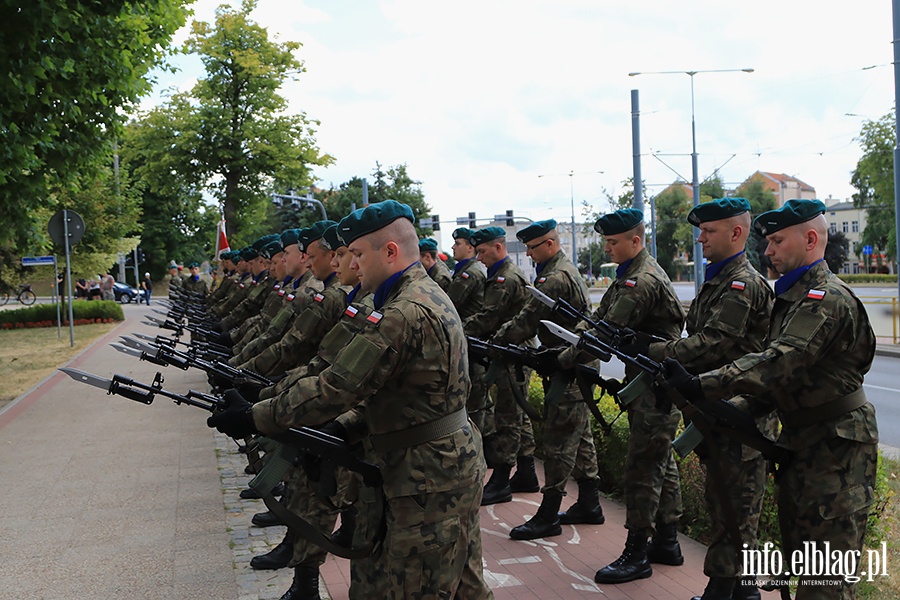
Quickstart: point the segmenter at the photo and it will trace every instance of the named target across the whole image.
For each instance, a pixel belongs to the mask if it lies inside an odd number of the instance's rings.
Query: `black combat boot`
[[[610,564],[596,572],[594,582],[605,584],[614,584],[623,583],[650,577],[653,573],[651,565],[647,558],[647,536],[633,531],[629,531],[624,550],[620,557]]]
[[[293,536],[289,528],[283,539],[277,546],[267,553],[252,558],[250,562],[251,569],[259,570],[276,570],[286,567],[290,561],[293,555]]]
[[[695,596],[690,600],[731,600],[732,596],[732,591],[735,586],[735,582],[734,578],[730,578],[710,577],[706,588],[701,596]]]
[[[542,502],[536,514],[525,523],[512,529],[509,535],[511,539],[520,540],[529,540],[560,535],[562,531],[558,514],[562,498],[560,492],[546,491],[543,496]]]
[[[488,436],[484,436],[482,441],[483,445],[483,451],[485,458],[487,468],[495,468],[495,463],[493,447],[494,447],[494,434]]]
[[[651,563],[678,566],[682,565],[684,561],[680,546],[677,540],[677,528],[676,524],[671,524],[663,525],[657,524],[656,531],[649,543],[647,549],[647,557]]]
[[[341,524],[339,528],[331,534],[331,542],[348,548],[352,547],[354,531],[356,527],[357,511],[355,507],[352,506],[341,512]]]
[[[498,465],[494,469],[483,491],[482,506],[500,503],[510,502],[512,499],[512,493],[510,487],[510,480],[509,476],[512,468],[510,465]]]
[[[559,514],[561,524],[603,524],[605,520],[599,501],[598,481],[594,479],[581,479],[577,481],[579,491],[577,501],[566,511]]]
[[[294,578],[291,586],[287,592],[279,600],[320,600],[318,580],[319,580],[319,572],[317,567],[295,566]]]
[[[761,600],[761,594],[759,589],[756,585],[754,577],[741,577],[736,580],[731,596],[731,600]]]
[[[529,493],[540,491],[540,486],[535,469],[533,456],[517,457],[516,473],[510,479],[509,485],[511,493]]]
[[[286,524],[276,515],[269,511],[262,512],[254,514],[251,520],[252,524],[262,528]]]

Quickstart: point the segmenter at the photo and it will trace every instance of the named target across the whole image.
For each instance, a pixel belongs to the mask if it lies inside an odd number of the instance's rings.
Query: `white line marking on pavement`
[[[538,556],[525,556],[527,557],[514,558],[498,560],[498,564],[504,565],[511,564],[522,564],[537,563],[541,562],[541,558]]]
[[[868,384],[862,384],[867,388],[876,389],[886,391],[900,393],[900,389],[897,389],[879,386]]]

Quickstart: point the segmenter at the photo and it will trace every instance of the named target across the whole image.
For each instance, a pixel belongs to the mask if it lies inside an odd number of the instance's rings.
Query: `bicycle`
[[[25,305],[30,305],[34,303],[36,299],[36,295],[31,288],[31,284],[19,284],[17,293],[16,294],[16,300]],[[0,305],[4,305],[7,304],[10,298],[10,294],[8,291],[0,292]]]

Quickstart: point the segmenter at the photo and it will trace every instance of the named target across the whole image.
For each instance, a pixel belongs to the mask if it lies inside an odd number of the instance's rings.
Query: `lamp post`
[[[557,175],[567,175],[570,179],[571,220],[572,234],[572,254],[571,259],[573,263],[577,265],[578,258],[577,257],[576,234],[575,209],[574,204],[574,175],[577,174],[573,171],[562,174],[554,174]],[[601,174],[605,171],[598,171],[589,173],[597,173]],[[543,174],[537,176],[540,178],[546,177]]]
[[[696,145],[696,133],[694,97],[694,75],[702,73],[742,72],[747,73],[754,73],[754,68],[745,68],[741,69],[723,69],[676,71],[632,72],[627,74],[631,77],[641,75],[687,74],[690,78],[691,84],[691,113],[692,135],[692,178],[693,206],[697,207],[700,203],[700,195],[698,173],[698,157]],[[695,289],[697,294],[704,279],[704,272],[702,262],[702,245],[696,241],[700,230],[694,226],[693,230],[694,236],[694,267]]]

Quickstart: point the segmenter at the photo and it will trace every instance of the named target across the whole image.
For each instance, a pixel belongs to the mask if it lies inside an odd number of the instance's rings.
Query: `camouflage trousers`
[[[755,451],[748,457],[743,446],[718,432],[714,432],[704,443],[716,443],[720,457],[718,468],[720,479],[711,476],[707,468],[705,495],[711,526],[711,540],[708,545],[703,571],[706,576],[729,578],[741,575],[743,544],[752,549],[757,548],[757,534],[760,512],[767,479],[767,460]],[[723,503],[722,493],[726,495],[732,508],[732,513],[736,518],[740,539],[736,544],[729,533],[728,512]],[[706,458],[700,461],[706,465],[711,458]]]
[[[351,562],[351,573],[356,575],[351,582],[350,598],[374,598],[432,600],[487,600],[493,598],[493,593],[484,581],[479,513],[482,491],[483,472],[475,484],[461,489],[389,499],[387,510],[387,533],[383,548],[375,557]],[[370,581],[360,580],[367,576]]]
[[[569,384],[559,399],[545,399],[545,416],[543,442],[545,456],[544,463],[545,483],[541,492],[555,491],[565,496],[566,481],[571,476],[577,480],[588,479],[597,480],[599,476],[596,450],[591,429],[591,417],[588,407],[582,400],[577,386]]]
[[[330,536],[334,529],[339,511],[335,504],[334,498],[323,497],[316,493],[316,484],[308,478],[307,474],[303,468],[291,467],[286,476],[286,492],[284,500],[288,510],[304,519],[325,535]],[[299,566],[317,567],[325,562],[327,552],[319,546],[301,536],[294,536],[293,557],[289,564],[290,567]],[[344,486],[350,478],[344,477]],[[344,495],[339,486],[338,495]],[[338,482],[342,481],[339,475]]]
[[[494,420],[496,431],[492,440],[492,451],[495,464],[512,466],[516,464],[517,457],[534,456],[535,446],[533,430],[531,420],[516,401],[512,387],[516,386],[524,399],[528,397],[528,383],[531,373],[530,369],[525,369],[523,382],[515,381],[515,375],[506,368],[496,379],[496,405],[494,411]]]
[[[655,524],[670,524],[677,523],[682,513],[682,504],[679,476],[671,445],[682,414],[674,406],[666,413],[656,407],[656,398],[648,392],[633,401],[627,410],[629,422],[629,438],[625,458],[624,497],[626,508],[626,529],[652,535]]]
[[[784,557],[796,550],[802,551],[804,542],[814,542],[820,551],[828,541],[832,552],[862,551],[869,511],[873,502],[877,465],[877,444],[834,437],[819,441],[806,448],[793,451],[789,465],[777,476],[779,519],[783,539]],[[855,597],[855,588],[841,577],[831,578],[840,580],[841,585],[812,585],[809,580],[824,580],[830,578],[813,576],[800,578],[795,600],[850,599]]]
[[[494,407],[493,401],[489,393],[489,387],[485,379],[486,371],[485,367],[477,362],[469,362],[471,386],[470,392],[466,407],[469,417],[482,434],[483,438],[495,434]]]

